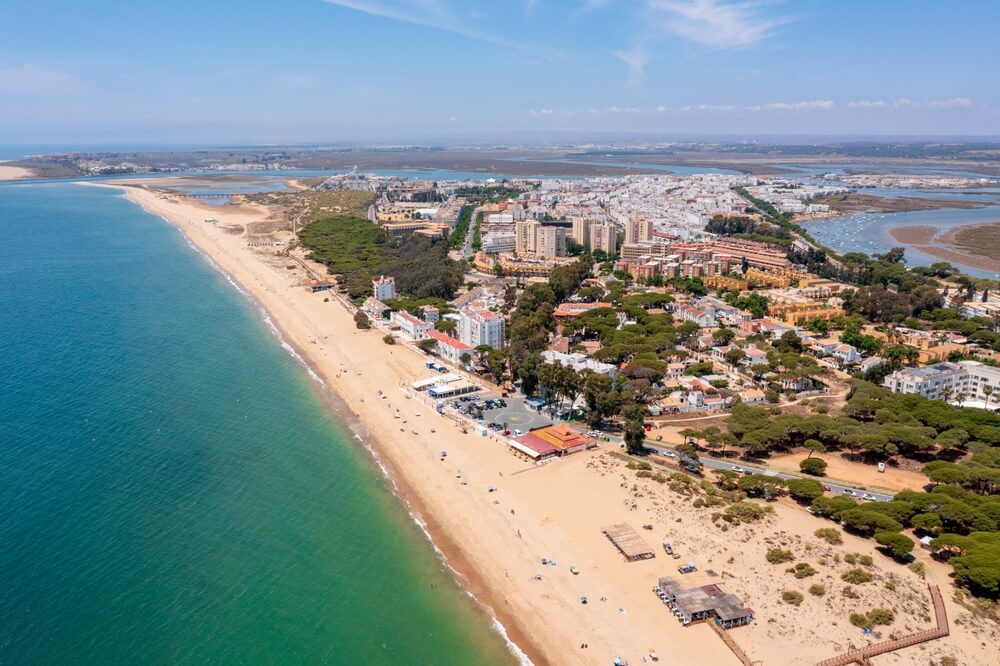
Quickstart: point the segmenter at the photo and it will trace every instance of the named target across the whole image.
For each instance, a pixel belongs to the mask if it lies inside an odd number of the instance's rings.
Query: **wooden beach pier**
[[[870,658],[947,636],[950,632],[945,607],[938,586],[934,585],[928,585],[934,610],[936,622],[936,628],[921,631],[896,639],[878,643],[862,648],[856,649],[820,662],[816,666],[848,666],[855,663],[864,666],[870,663]]]

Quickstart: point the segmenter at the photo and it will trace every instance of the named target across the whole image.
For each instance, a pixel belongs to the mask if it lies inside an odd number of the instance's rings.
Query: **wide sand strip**
[[[26,168],[6,165],[2,162],[0,162],[0,181],[15,180],[31,178],[35,176],[35,174],[33,170]]]

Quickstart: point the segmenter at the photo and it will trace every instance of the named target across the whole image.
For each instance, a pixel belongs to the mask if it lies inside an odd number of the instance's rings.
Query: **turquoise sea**
[[[325,407],[302,368],[281,348],[255,307],[171,227],[109,191],[63,184],[2,184],[0,200],[0,664],[507,664],[515,661],[484,612],[455,583],[423,535],[390,492],[369,455]]]

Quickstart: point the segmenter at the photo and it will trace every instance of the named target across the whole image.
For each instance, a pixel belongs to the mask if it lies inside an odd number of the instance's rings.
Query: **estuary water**
[[[455,583],[429,543],[393,495],[364,449],[327,409],[301,367],[283,349],[258,310],[170,226],[109,191],[61,183],[0,185],[0,664],[190,664],[507,664],[516,661],[486,615]]]

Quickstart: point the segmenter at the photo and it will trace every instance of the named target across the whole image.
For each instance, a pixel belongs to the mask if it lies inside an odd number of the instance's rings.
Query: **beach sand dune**
[[[10,166],[0,161],[0,181],[24,179],[34,177],[35,173],[31,169],[14,166]]]
[[[659,541],[667,535],[703,570],[714,569],[726,591],[739,594],[758,612],[758,622],[731,633],[752,658],[770,664],[810,664],[864,640],[847,621],[842,596],[807,599],[800,609],[782,603],[779,594],[795,579],[762,559],[769,543],[788,543],[801,557],[818,565],[820,544],[810,533],[829,524],[783,504],[768,522],[724,531],[710,520],[713,509],[696,507],[665,485],[638,478],[612,452],[594,451],[537,467],[515,457],[495,440],[467,433],[403,391],[400,387],[426,375],[423,356],[403,345],[385,346],[378,332],[357,330],[346,307],[329,293],[311,294],[301,286],[309,276],[294,261],[277,255],[274,246],[250,246],[245,235],[226,231],[240,227],[253,229],[268,217],[266,209],[250,207],[210,207],[158,191],[127,187],[127,197],[180,228],[194,244],[255,297],[325,384],[342,400],[346,418],[367,435],[403,501],[419,515],[461,581],[501,621],[516,644],[537,664],[609,664],[616,656],[638,665],[653,647],[663,663],[728,665],[740,663],[707,625],[683,627],[650,590],[659,576],[675,575],[678,562],[661,554],[649,561],[627,564],[601,533],[603,525],[627,522],[659,551]],[[898,576],[898,593],[873,585],[862,602],[901,608],[897,629],[924,626],[927,604],[921,579],[904,568],[889,564]],[[931,644],[919,657],[925,664],[931,655],[955,654],[964,665],[1000,662],[995,641],[985,651],[975,645],[984,641],[977,624],[968,620],[946,640]],[[847,536],[842,549],[874,554],[871,543]],[[880,658],[880,663],[914,663],[912,654]],[[271,230],[275,240],[290,238],[287,231]],[[542,558],[557,562],[543,566]]]

